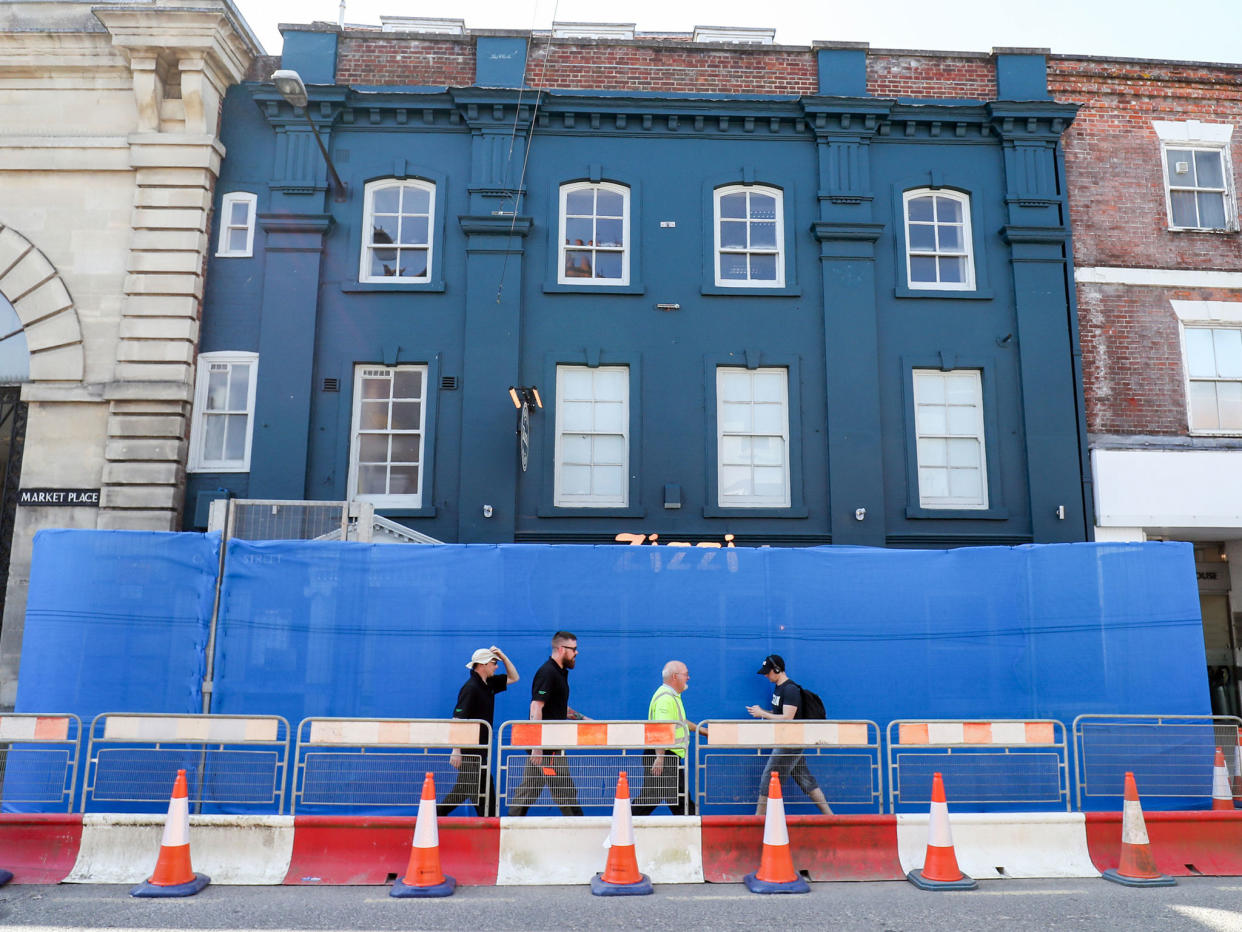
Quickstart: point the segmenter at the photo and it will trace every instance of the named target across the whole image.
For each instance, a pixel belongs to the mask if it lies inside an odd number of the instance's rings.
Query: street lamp
[[[301,109],[310,126],[327,167],[333,190],[334,201],[341,202],[347,201],[347,189],[345,184],[340,178],[315,124],[310,116],[308,108],[308,94],[304,83],[297,71],[284,69],[274,72],[272,78],[275,88],[285,101],[295,108]]]

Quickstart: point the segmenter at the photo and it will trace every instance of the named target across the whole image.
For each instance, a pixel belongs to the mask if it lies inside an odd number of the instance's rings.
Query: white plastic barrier
[[[503,817],[501,821],[498,885],[542,885],[587,884],[595,874],[603,870],[607,856],[606,842],[611,828],[611,817]],[[698,817],[672,816],[634,817],[635,847],[639,870],[650,877],[653,883],[704,883],[701,843],[701,823]]]
[[[1099,872],[1092,863],[1087,846],[1084,815],[1080,813],[955,813],[950,812],[950,824],[958,864],[962,871],[976,879],[1098,877]],[[926,854],[929,816],[925,814],[897,814],[898,855],[903,872],[921,868]]]

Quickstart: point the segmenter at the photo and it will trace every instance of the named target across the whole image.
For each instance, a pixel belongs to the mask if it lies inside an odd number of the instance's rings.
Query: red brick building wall
[[[990,100],[996,98],[995,64],[989,55],[950,55],[871,53],[867,61],[867,89],[869,95],[882,98],[959,99]]]
[[[339,84],[376,85],[411,85],[464,87],[472,85],[475,79],[476,61],[474,40],[470,37],[429,40],[403,37],[398,38],[376,33],[374,37],[361,37],[354,33],[347,33],[341,37],[338,48],[336,77]]]

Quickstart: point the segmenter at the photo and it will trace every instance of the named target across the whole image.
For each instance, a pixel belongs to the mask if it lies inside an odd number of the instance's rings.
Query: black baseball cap
[[[785,663],[782,657],[776,654],[770,654],[764,660],[757,673],[763,675],[769,672],[775,672],[780,673],[785,671]]]

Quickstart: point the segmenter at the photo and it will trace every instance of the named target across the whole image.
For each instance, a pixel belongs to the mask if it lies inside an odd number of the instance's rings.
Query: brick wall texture
[[[871,96],[888,98],[945,99],[967,99],[990,100],[996,96],[995,66],[988,56],[954,57],[949,56],[870,54],[867,61],[867,89]]]
[[[340,40],[337,58],[337,82],[341,84],[405,86],[439,86],[462,87],[473,85],[475,76],[475,47],[472,39],[423,40],[410,38],[364,37],[345,35]]]

